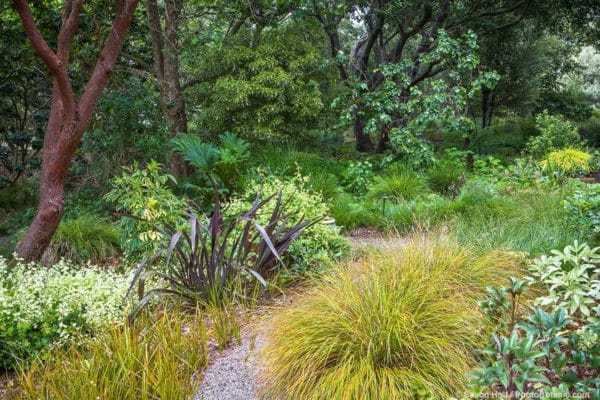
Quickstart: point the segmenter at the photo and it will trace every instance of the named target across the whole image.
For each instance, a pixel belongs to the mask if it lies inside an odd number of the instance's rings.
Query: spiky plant
[[[371,254],[348,267],[340,267],[327,276],[316,288],[303,295],[294,306],[277,314],[271,322],[267,344],[262,356],[266,364],[264,371],[264,395],[268,398],[313,400],[320,399],[334,399],[397,400],[421,398],[448,399],[462,391],[467,383],[466,374],[472,366],[471,350],[483,340],[483,322],[476,305],[487,285],[502,282],[510,275],[519,275],[520,261],[517,256],[496,253],[480,256],[459,247],[445,238],[432,239],[414,238],[401,249],[394,249]]]

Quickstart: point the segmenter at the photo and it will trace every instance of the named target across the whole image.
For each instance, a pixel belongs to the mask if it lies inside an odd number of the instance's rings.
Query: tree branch
[[[99,98],[102,91],[106,85],[110,73],[114,67],[136,8],[139,0],[124,0],[123,4],[113,22],[112,27],[90,79],[85,87],[84,91],[79,103],[82,121],[89,122],[89,118]],[[87,126],[83,126],[81,130],[84,131]]]
[[[73,121],[76,116],[76,104],[71,82],[68,76],[66,62],[60,59],[58,55],[53,52],[44,39],[34,21],[30,10],[26,0],[13,0],[13,5],[21,20],[26,34],[32,46],[36,52],[49,69],[57,84],[65,116],[65,120]],[[71,26],[78,17],[74,17],[68,25],[64,25],[61,29],[59,36],[65,38],[66,36],[63,31],[71,29]],[[67,8],[68,2],[65,6]]]

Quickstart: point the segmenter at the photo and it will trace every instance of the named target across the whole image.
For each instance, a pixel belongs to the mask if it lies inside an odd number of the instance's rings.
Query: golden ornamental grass
[[[486,339],[485,323],[476,305],[488,285],[504,284],[510,275],[520,276],[522,259],[514,253],[497,252],[481,255],[457,245],[445,237],[427,238],[415,235],[403,248],[370,253],[357,262],[336,268],[315,288],[304,294],[294,306],[279,313],[272,319],[267,345],[262,354],[266,366],[264,374],[264,394],[267,398],[292,400],[355,399],[367,400],[414,399],[417,391],[438,399],[447,399],[464,390],[467,380],[466,374],[473,366],[472,349]]]

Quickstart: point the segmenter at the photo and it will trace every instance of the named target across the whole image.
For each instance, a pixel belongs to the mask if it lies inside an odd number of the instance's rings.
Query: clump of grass
[[[117,255],[120,253],[120,244],[119,233],[113,228],[109,222],[95,215],[87,214],[74,219],[63,221],[59,226],[49,246],[44,255],[42,260],[44,264],[52,264],[63,258],[67,259],[75,263],[81,263],[89,261],[98,262]]]
[[[427,192],[427,188],[424,180],[414,171],[403,168],[392,172],[388,175],[377,177],[374,184],[369,189],[368,196],[372,198],[379,198],[386,196],[399,200],[409,201],[417,198]]]
[[[447,399],[460,393],[467,384],[466,374],[473,365],[471,351],[484,340],[484,321],[475,303],[482,297],[486,286],[504,283],[509,275],[519,276],[522,262],[518,256],[496,252],[481,256],[442,237],[431,239],[416,236],[401,249],[372,253],[349,267],[336,269],[315,288],[304,295],[295,305],[275,316],[271,323],[267,345],[262,355],[266,364],[264,395],[268,398],[307,399],[414,399],[417,391],[437,399]]]
[[[490,200],[485,207],[472,207],[470,212],[466,212],[460,217],[453,218],[449,225],[456,236],[461,242],[474,244],[483,250],[502,247],[534,254],[541,254],[557,248],[563,248],[575,239],[583,241],[587,241],[591,239],[573,225],[568,222],[568,212],[564,206],[564,193],[548,191],[530,191],[501,196],[495,200]]]
[[[427,171],[427,183],[432,190],[440,194],[454,196],[458,194],[463,183],[464,179],[464,168],[463,168],[448,160],[440,160]]]
[[[65,351],[55,351],[47,362],[39,359],[27,370],[22,372],[21,382],[24,399],[81,400],[113,399],[128,400],[153,399],[186,399],[194,394],[198,383],[193,375],[200,369],[207,366],[206,332],[203,322],[199,316],[169,313],[139,321],[133,326],[113,326],[106,329],[95,338],[78,347],[72,347]]]
[[[222,350],[229,346],[234,341],[239,345],[241,342],[239,319],[235,307],[225,305],[223,306],[210,306],[207,311],[211,324],[211,332],[217,343],[218,350]]]

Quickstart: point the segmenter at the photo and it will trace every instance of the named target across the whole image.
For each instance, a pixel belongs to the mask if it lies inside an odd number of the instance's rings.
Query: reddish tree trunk
[[[76,100],[68,74],[69,54],[73,39],[79,26],[83,0],[66,0],[62,12],[62,23],[59,34],[56,53],[50,48],[37,28],[26,0],[13,0],[13,4],[22,22],[25,31],[32,46],[49,69],[54,79],[51,108],[43,145],[38,209],[31,225],[16,249],[18,255],[27,260],[39,260],[48,246],[60,222],[64,212],[64,185],[74,152],[77,148],[101,93],[107,84],[108,78],[117,60],[125,36],[139,0],[121,0],[116,2],[117,13],[96,65],[79,101]]]

